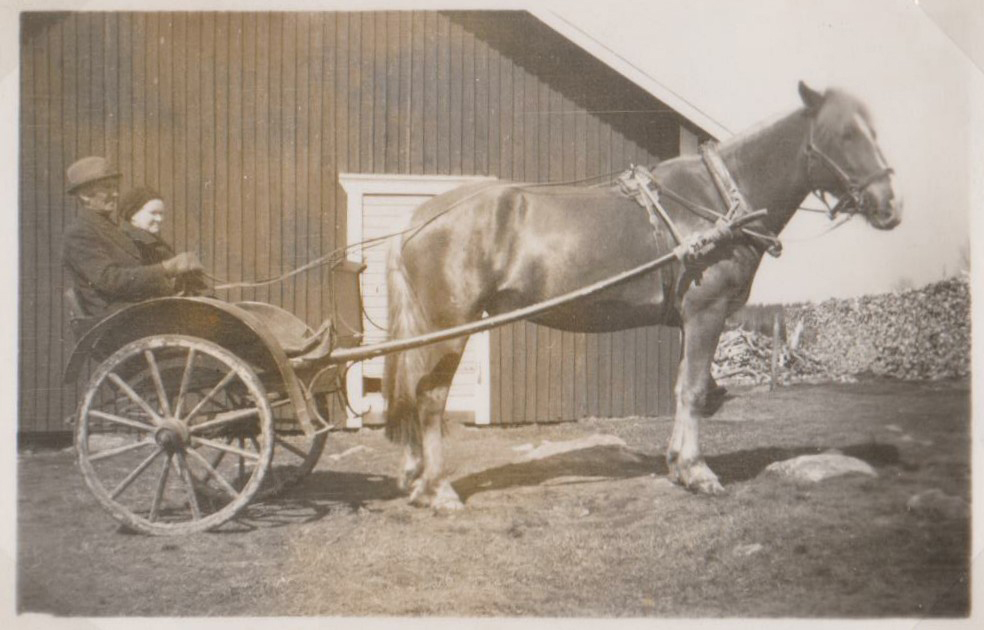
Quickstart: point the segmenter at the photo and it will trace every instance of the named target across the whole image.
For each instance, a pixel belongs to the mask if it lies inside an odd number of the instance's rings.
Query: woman
[[[174,257],[174,250],[159,236],[166,208],[161,195],[149,187],[138,187],[125,192],[117,207],[117,220],[121,229],[135,244],[140,252],[142,263],[146,265],[161,263]],[[175,294],[200,294],[207,288],[200,272],[181,274],[175,278]]]

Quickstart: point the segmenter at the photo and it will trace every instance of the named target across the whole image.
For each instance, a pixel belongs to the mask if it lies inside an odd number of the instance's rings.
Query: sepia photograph
[[[5,618],[22,627],[198,622],[401,624],[675,623],[876,623],[879,627],[972,626],[981,535],[972,531],[974,459],[982,442],[972,426],[972,293],[984,180],[984,5],[973,0],[595,0],[503,2],[39,2],[9,2],[2,15],[3,191],[7,205],[4,384]]]

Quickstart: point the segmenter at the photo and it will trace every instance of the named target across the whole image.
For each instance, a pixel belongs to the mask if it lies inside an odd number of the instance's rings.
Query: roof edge
[[[556,12],[548,9],[527,9],[528,13],[580,47],[656,98],[670,106],[687,120],[719,140],[731,137],[734,133],[716,121],[688,100],[651,76],[643,70]]]

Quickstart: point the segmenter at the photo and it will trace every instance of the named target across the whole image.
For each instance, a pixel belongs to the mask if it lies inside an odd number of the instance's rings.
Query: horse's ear
[[[823,95],[809,87],[801,80],[798,85],[799,93],[804,104],[813,114],[819,109],[823,102]]]

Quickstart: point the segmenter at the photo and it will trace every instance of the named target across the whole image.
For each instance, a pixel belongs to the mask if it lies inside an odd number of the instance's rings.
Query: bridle
[[[860,180],[853,178],[829,156],[820,149],[814,141],[815,120],[811,118],[809,130],[809,138],[805,149],[807,161],[807,180],[814,195],[822,201],[827,208],[829,218],[834,219],[839,213],[852,214],[866,214],[867,209],[864,194],[869,187],[874,183],[893,174],[894,170],[890,167],[884,168]],[[835,193],[838,198],[837,203],[831,206],[826,197],[827,191],[813,184],[811,165],[814,157],[819,158],[834,174],[840,183],[841,189],[840,193]]]

